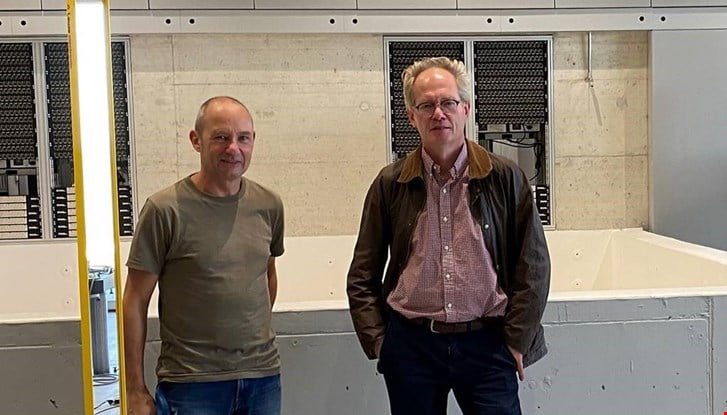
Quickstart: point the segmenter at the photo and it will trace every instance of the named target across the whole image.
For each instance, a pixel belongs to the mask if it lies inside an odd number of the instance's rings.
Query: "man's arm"
[[[514,233],[515,245],[519,250],[511,285],[510,308],[506,317],[506,325],[505,329],[509,347],[519,364],[519,373],[522,377],[522,355],[526,354],[537,333],[546,304],[549,291],[550,277],[550,260],[546,241],[543,229],[528,180],[524,173],[518,169],[514,174],[514,189],[518,203],[516,208]]]
[[[125,365],[126,385],[128,394],[129,414],[154,414],[154,402],[150,395],[144,380],[144,365],[143,365],[147,326],[148,306],[158,280],[158,275],[135,269],[129,268],[123,295],[123,312]]]
[[[388,256],[388,244],[385,236],[389,221],[389,213],[385,207],[381,178],[379,175],[371,186],[365,200],[359,233],[352,260],[347,277],[347,290],[350,311],[355,329],[361,344],[367,356],[371,359],[378,358],[385,328],[384,316],[385,300],[382,295],[382,276]]]
[[[275,257],[270,256],[268,260],[267,272],[268,282],[268,287],[270,299],[270,305],[272,309],[277,295],[278,281],[276,268],[275,261]]]

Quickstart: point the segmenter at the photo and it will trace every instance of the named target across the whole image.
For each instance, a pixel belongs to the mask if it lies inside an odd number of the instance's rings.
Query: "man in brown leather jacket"
[[[465,124],[470,111],[469,80],[463,63],[445,58],[430,58],[415,63],[404,71],[403,82],[408,118],[421,136],[421,145],[404,159],[383,168],[372,184],[365,200],[360,230],[348,276],[348,296],[353,323],[365,353],[371,359],[378,359],[378,367],[386,382],[392,414],[446,414],[448,392],[452,390],[464,414],[521,414],[516,374],[523,381],[525,367],[543,357],[547,351],[540,322],[549,292],[550,262],[545,237],[527,178],[513,162],[492,154],[465,138]]]

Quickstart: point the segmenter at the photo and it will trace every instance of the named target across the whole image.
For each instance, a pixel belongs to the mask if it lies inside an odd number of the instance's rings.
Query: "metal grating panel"
[[[491,40],[473,42],[474,58],[475,119],[478,131],[478,142],[489,150],[514,160],[526,173],[532,183],[535,202],[543,225],[551,225],[550,189],[547,168],[547,135],[549,96],[548,42],[543,40]]]
[[[420,141],[419,134],[409,123],[405,108],[401,75],[404,69],[416,61],[428,57],[444,56],[464,62],[464,42],[460,41],[403,41],[401,42],[390,42],[388,46],[389,53],[390,105],[392,150],[397,159],[402,158],[417,147]]]
[[[35,109],[34,74],[32,43],[1,43],[0,48],[0,109],[0,159],[9,160],[37,160],[38,156],[37,147]]]
[[[38,159],[36,107],[35,96],[35,79],[32,43],[0,43],[0,50],[0,239],[33,239],[42,237],[41,211],[38,184]]]
[[[475,116],[478,124],[547,124],[548,114],[547,98],[548,94],[548,49],[546,41],[488,41],[474,43],[474,51],[475,111]]]
[[[116,146],[117,170],[118,202],[119,231],[121,236],[131,236],[133,232],[133,206],[130,169],[131,157],[128,103],[128,95],[126,55],[125,44],[121,42],[112,42],[112,69],[114,104],[115,142]]]
[[[54,237],[58,238],[75,236],[75,201],[69,202],[66,197],[73,189],[74,182],[73,169],[73,148],[71,122],[68,50],[67,43],[63,42],[44,43],[49,134],[50,156],[52,161],[53,175],[52,201],[53,205]],[[121,42],[112,42],[111,48],[112,58],[112,74],[114,109],[115,142],[117,161],[117,173],[120,236],[131,236],[133,231],[133,211],[130,175],[130,143],[125,43]],[[67,207],[69,203],[73,204],[72,208]]]

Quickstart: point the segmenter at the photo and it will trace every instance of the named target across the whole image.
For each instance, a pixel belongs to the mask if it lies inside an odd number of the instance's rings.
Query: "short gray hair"
[[[406,108],[412,108],[415,104],[412,89],[416,78],[424,71],[431,68],[439,68],[449,71],[454,77],[456,82],[459,95],[463,102],[470,103],[470,80],[463,62],[445,57],[430,57],[415,62],[404,70],[402,74],[402,78],[404,97]]]

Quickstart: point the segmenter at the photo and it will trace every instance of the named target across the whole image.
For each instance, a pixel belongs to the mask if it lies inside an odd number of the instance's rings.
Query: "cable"
[[[118,408],[120,405],[120,400],[118,399],[110,399],[102,402],[94,408],[94,414],[97,415],[110,410]],[[110,406],[107,408],[103,408],[105,409],[98,410],[102,405],[107,404]]]
[[[118,375],[110,374],[105,374],[101,375],[97,375],[93,376],[93,386],[104,386],[113,384],[117,382],[118,382]]]

